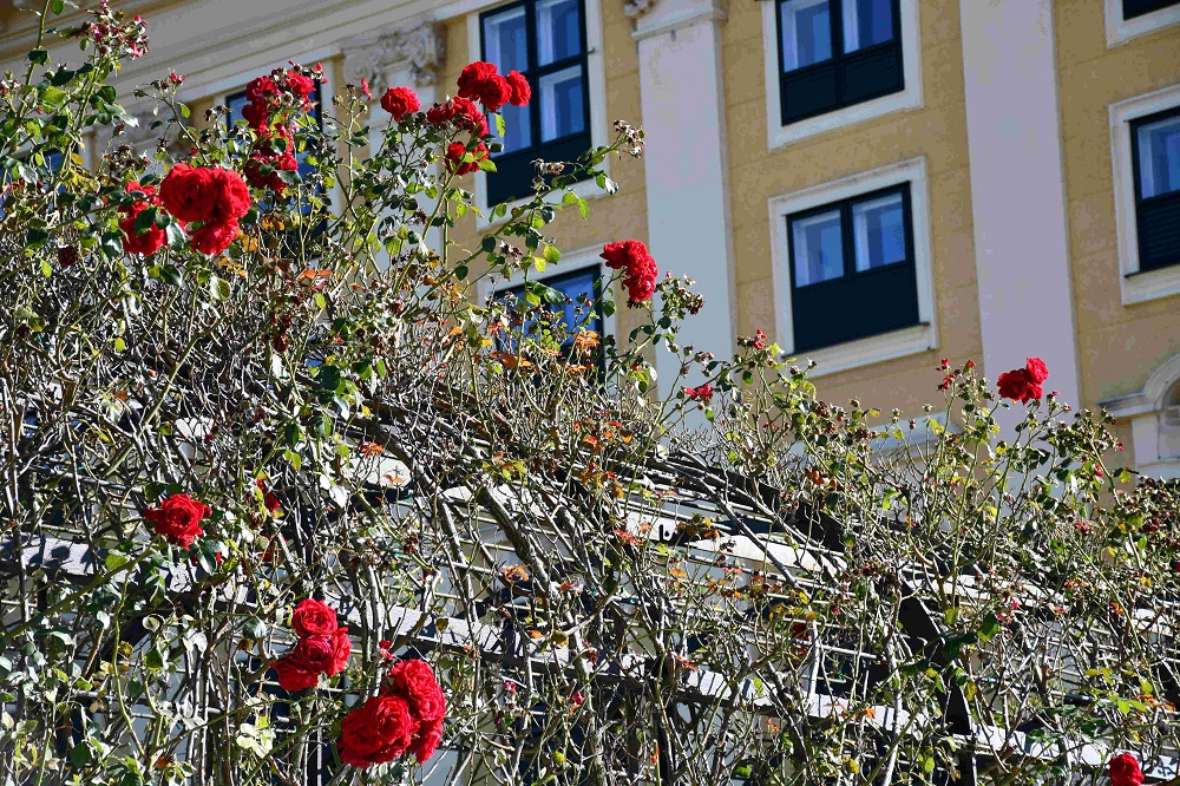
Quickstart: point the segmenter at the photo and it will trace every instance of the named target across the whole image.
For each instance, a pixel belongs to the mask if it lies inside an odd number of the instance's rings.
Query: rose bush
[[[1180,494],[1175,485],[1134,474],[1106,415],[1072,410],[1043,388],[1050,370],[1034,357],[991,386],[965,357],[930,371],[939,406],[913,416],[821,400],[803,367],[761,332],[739,338],[736,357],[717,359],[678,342],[678,325],[701,309],[702,298],[637,239],[607,242],[603,291],[571,300],[545,285],[540,274],[562,269],[554,221],[588,206],[573,185],[586,180],[612,192],[606,157],[642,153],[642,132],[618,122],[614,141],[571,162],[541,162],[532,199],[491,209],[493,229],[471,241],[471,172],[495,172],[497,110],[535,100],[524,76],[473,62],[450,95],[424,110],[411,90],[395,86],[374,106],[368,85],[340,86],[321,127],[308,103],[322,71],[296,64],[251,81],[244,121],[229,128],[220,109],[198,124],[175,94],[184,77],[172,73],[140,91],[161,108],[160,145],[142,154],[115,135],[91,169],[76,155],[85,132],[127,124],[109,81],[121,60],[146,50],[146,24],[100,5],[84,28],[61,32],[83,46],[83,62],[50,61],[51,24],[65,5],[47,0],[25,75],[0,82],[4,312],[0,313],[0,405],[4,414],[1,558],[7,588],[0,637],[0,774],[8,784],[504,783],[814,784],[1129,783],[1167,778],[1180,733],[1175,601],[1180,594]],[[1023,416],[1013,433],[1001,433],[995,413],[1010,407]],[[674,372],[656,380],[654,352],[674,355]],[[614,317],[612,334],[595,331],[589,317]]]

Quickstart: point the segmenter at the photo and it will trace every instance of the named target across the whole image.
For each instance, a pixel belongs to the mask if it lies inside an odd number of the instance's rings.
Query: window
[[[900,0],[776,0],[781,124],[785,125],[903,90],[905,83],[900,32]]]
[[[530,195],[535,172],[530,162],[536,159],[573,161],[591,146],[591,133],[585,16],[582,0],[524,0],[480,15],[480,36],[483,59],[496,65],[503,74],[515,69],[525,75],[533,89],[533,98],[525,108],[507,105],[501,110],[506,126],[506,135],[498,140],[504,148],[493,157],[498,171],[487,178],[488,204],[494,204]]]
[[[1178,4],[1177,0],[1122,0],[1123,19],[1131,19],[1137,17]]]
[[[569,335],[563,342],[563,348],[569,349],[573,342],[572,334],[582,329],[595,331],[601,338],[604,330],[603,318],[597,306],[602,293],[601,269],[596,265],[543,279],[537,282],[563,295],[563,302],[555,304],[550,309],[556,320]],[[498,294],[514,296],[518,301],[524,301],[526,296],[526,284],[502,288]],[[532,334],[538,326],[533,322],[525,325],[525,334]]]
[[[790,265],[794,351],[811,350],[884,333],[920,323],[910,215],[910,195],[908,183],[868,194],[831,203],[787,216]]]
[[[1130,127],[1135,187],[1135,217],[1138,245],[1139,271],[1153,270],[1180,263],[1180,107],[1132,121]]]

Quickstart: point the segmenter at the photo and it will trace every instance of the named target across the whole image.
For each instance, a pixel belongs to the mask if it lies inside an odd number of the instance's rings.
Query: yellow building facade
[[[1049,388],[1074,405],[1110,408],[1137,467],[1154,474],[1180,477],[1180,1],[1156,0],[241,0],[127,0],[117,4],[148,17],[154,51],[123,74],[127,105],[135,110],[132,87],[174,69],[186,76],[183,97],[198,108],[229,100],[250,78],[286,61],[324,62],[329,77],[323,100],[340,84],[366,78],[379,87],[408,83],[428,103],[448,95],[463,64],[484,57],[529,73],[535,98],[505,142],[500,173],[474,176],[471,185],[484,207],[521,195],[507,184],[523,160],[608,141],[616,118],[646,129],[648,149],[643,159],[617,158],[608,163],[618,193],[578,186],[591,205],[588,219],[564,210],[553,228],[564,259],[545,273],[576,287],[601,274],[597,254],[607,241],[634,237],[648,243],[662,270],[694,277],[708,305],[685,329],[685,343],[725,356],[738,337],[761,329],[800,358],[814,358],[820,395],[832,400],[855,398],[914,414],[935,395],[937,361],[975,359],[990,377],[1040,354],[1050,366]],[[0,60],[19,61],[30,37],[29,0],[8,0],[0,5]],[[469,249],[496,224],[469,215],[453,237]],[[601,328],[623,336],[635,318],[624,310]],[[676,368],[658,356],[663,384],[676,384]]]

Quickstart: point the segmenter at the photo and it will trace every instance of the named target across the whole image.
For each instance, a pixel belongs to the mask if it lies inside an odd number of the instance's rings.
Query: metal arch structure
[[[786,518],[775,507],[779,491],[755,479],[705,465],[691,456],[673,456],[645,468],[645,477],[656,478],[667,501],[663,509],[650,511],[657,526],[635,534],[675,547],[723,551],[722,541],[740,539],[762,551],[763,561],[773,566],[788,581],[794,572],[785,562],[772,536],[787,535],[803,555],[794,561],[832,569],[843,551],[846,527],[820,509],[796,509]],[[386,626],[403,645],[423,652],[433,650],[461,653],[477,649],[482,656],[510,663],[530,657],[512,625],[473,624],[468,616],[435,617],[421,609],[401,607],[392,609]],[[1052,757],[1056,752],[1039,747],[1023,733],[983,726],[972,717],[970,705],[961,687],[951,681],[947,687],[940,724],[961,743],[957,771],[947,775],[947,786],[976,786],[979,762],[995,755],[999,741],[1015,756]],[[0,540],[0,571],[10,578],[20,571],[44,571],[83,587],[96,575],[105,554],[94,552],[88,544],[61,537],[45,536],[29,540]],[[943,668],[949,663],[944,646],[945,636],[936,617],[922,600],[919,587],[900,578],[906,598],[899,608],[897,622],[914,650]],[[681,696],[706,701],[724,701],[734,697],[725,675],[702,669],[681,679]],[[477,499],[492,520],[510,514],[496,489],[452,487],[443,494]],[[644,679],[649,667],[643,655],[623,656],[612,670],[619,683]],[[696,516],[709,518],[721,537],[696,540],[675,524]],[[822,720],[841,710],[841,700],[815,692],[810,698],[809,715]],[[577,653],[556,649],[532,666],[543,669],[570,668]],[[179,604],[195,603],[203,589],[180,578],[172,589]],[[368,489],[392,505],[413,505],[413,494],[392,493],[378,485]],[[147,633],[141,618],[122,630],[120,641],[134,644]],[[1161,780],[1180,775],[1180,761],[1164,760],[1150,775]],[[894,708],[878,706],[874,723],[884,731],[898,722]],[[770,702],[760,701],[746,683],[738,691],[754,712],[770,710]],[[412,454],[402,453],[396,459],[409,477],[407,488],[429,479],[415,477]],[[507,553],[530,548],[505,532]],[[1166,673],[1162,678],[1169,691],[1176,691],[1176,680]],[[365,620],[354,616],[349,621],[362,624]],[[1096,767],[1103,761],[1099,758],[1088,762]]]

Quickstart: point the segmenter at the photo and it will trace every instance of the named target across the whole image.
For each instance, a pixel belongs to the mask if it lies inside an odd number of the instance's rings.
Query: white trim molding
[[[1132,143],[1129,125],[1135,119],[1180,106],[1180,83],[1150,93],[1112,104],[1109,108],[1114,193],[1122,304],[1127,305],[1180,294],[1180,265],[1142,272],[1139,265],[1135,191],[1135,177]]]
[[[603,47],[603,30],[601,12],[601,0],[584,0],[587,58],[588,89],[589,93],[591,146],[598,147],[608,145],[609,137]],[[513,0],[459,0],[438,10],[435,16],[442,20],[449,11],[452,16],[465,13],[467,21],[468,60],[476,60],[481,50],[480,13],[500,5],[506,5]],[[513,208],[527,204],[528,197],[506,203],[507,211],[502,217],[496,218],[491,215],[487,194],[487,173],[479,171],[474,174],[477,231],[487,229],[508,221]],[[579,198],[588,199],[609,195],[607,191],[598,187],[593,180],[584,180],[573,185],[571,189]],[[556,205],[561,203],[564,192],[553,194],[546,200]],[[603,161],[602,168],[610,176],[610,157]]]
[[[1133,454],[1136,468],[1143,473],[1163,478],[1180,478],[1180,422],[1180,413],[1166,411],[1178,409],[1175,404],[1168,405],[1168,395],[1180,381],[1180,354],[1176,354],[1157,367],[1148,377],[1140,391],[1100,402],[1101,406],[1117,419],[1129,420],[1132,432]]]
[[[1022,365],[1030,354],[1044,358],[1053,374],[1052,385],[1062,401],[1077,406],[1081,404],[1057,79],[1053,0],[960,0],[974,248],[984,372],[993,379],[1005,370]],[[1023,408],[1004,410],[998,416],[1006,439],[1013,434]]]
[[[1128,20],[1123,18],[1123,0],[1104,0],[1106,38],[1108,48],[1123,44],[1133,39],[1172,25],[1180,24],[1180,4],[1175,4]]]
[[[923,106],[918,0],[900,0],[899,20],[903,67],[903,91],[859,103],[784,126],[781,122],[782,117],[778,54],[779,50],[776,14],[777,0],[761,0],[762,16],[765,90],[769,149],[775,149],[829,131],[854,125],[895,112],[918,109]]]
[[[919,323],[905,328],[804,353],[818,364],[811,376],[816,377],[935,349],[939,346],[933,282],[927,166],[925,157],[918,157],[769,199],[769,207],[772,236],[772,268],[776,305],[776,326],[778,342],[789,353],[794,353],[793,311],[787,219],[790,215],[816,207],[903,183],[909,183],[914,264],[916,277]]]

